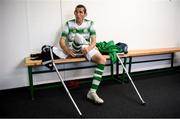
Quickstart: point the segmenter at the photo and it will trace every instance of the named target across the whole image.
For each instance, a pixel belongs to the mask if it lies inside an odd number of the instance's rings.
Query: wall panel
[[[0,0],[0,54],[1,52],[0,65],[1,69],[0,74],[0,90],[28,86],[28,79],[27,70],[23,63],[24,57],[29,55],[30,53],[34,53],[40,51],[41,46],[45,44],[56,45],[57,47],[62,27],[66,20],[74,18],[73,11],[74,13],[74,7],[78,4],[82,4],[86,5],[88,12],[87,20],[88,19],[94,20],[97,33],[97,41],[108,41],[113,40],[116,42],[124,42],[128,44],[130,49],[143,49],[154,48],[169,47],[180,46],[180,22],[179,24],[180,16],[179,12],[180,10],[180,0],[104,0],[35,0]],[[93,69],[90,70],[73,72],[69,76],[69,72],[61,72],[63,76],[66,80],[87,77],[92,76]],[[52,82],[58,80],[56,75],[52,74],[47,74],[45,75],[36,75],[35,80],[36,84],[44,82]],[[164,67],[168,66],[169,62],[164,62],[163,64],[159,63],[151,64],[152,67]],[[180,55],[179,53],[175,55],[175,65],[180,66]],[[142,65],[134,66],[134,70],[138,71],[141,70]],[[109,68],[107,68],[104,74],[109,74]],[[61,67],[68,67],[66,64]],[[148,70],[150,65],[146,65]]]

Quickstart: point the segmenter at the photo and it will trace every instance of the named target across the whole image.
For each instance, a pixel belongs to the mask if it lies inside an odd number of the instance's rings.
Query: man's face
[[[76,16],[76,21],[78,22],[82,22],[84,19],[86,15],[86,13],[84,13],[84,8],[76,8],[74,12],[75,18]]]

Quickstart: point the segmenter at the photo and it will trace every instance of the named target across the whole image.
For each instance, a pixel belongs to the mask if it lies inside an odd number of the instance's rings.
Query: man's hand
[[[92,37],[91,40],[91,44],[89,46],[85,47],[82,48],[81,51],[83,54],[86,54],[94,48],[95,48],[96,44],[96,37]]]
[[[90,48],[88,47],[83,47],[81,50],[81,51],[83,54],[87,54],[90,50]]]
[[[75,51],[71,49],[67,48],[66,51],[66,53],[72,57],[73,57],[77,56],[75,55]]]
[[[65,39],[63,38],[61,38],[59,42],[59,43],[61,47],[65,52],[66,54],[72,56],[70,57],[75,57],[75,52],[73,50],[66,46]]]

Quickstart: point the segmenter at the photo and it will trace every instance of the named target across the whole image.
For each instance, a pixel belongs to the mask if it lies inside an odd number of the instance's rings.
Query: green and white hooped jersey
[[[77,25],[75,21],[75,19],[67,21],[64,27],[64,30],[62,32],[61,37],[65,39],[69,46],[71,47],[74,39],[73,38],[77,33],[83,36],[84,39],[89,43],[90,43],[90,38],[92,37],[96,37],[96,32],[93,25],[93,21],[92,21],[85,19],[84,20],[82,24],[81,25]]]

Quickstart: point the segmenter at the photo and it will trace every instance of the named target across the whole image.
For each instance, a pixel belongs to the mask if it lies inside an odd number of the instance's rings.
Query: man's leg
[[[92,92],[96,92],[101,81],[103,72],[104,72],[104,64],[97,64],[97,68],[95,70],[93,78],[92,85],[90,91]]]
[[[102,99],[98,96],[96,92],[101,81],[104,70],[104,67],[106,62],[106,58],[104,58],[99,52],[97,53],[92,57],[92,61],[96,63],[97,64],[97,68],[95,70],[92,83],[91,87],[87,95],[87,98],[92,100],[96,103],[97,103],[101,104],[104,103],[103,99]]]

